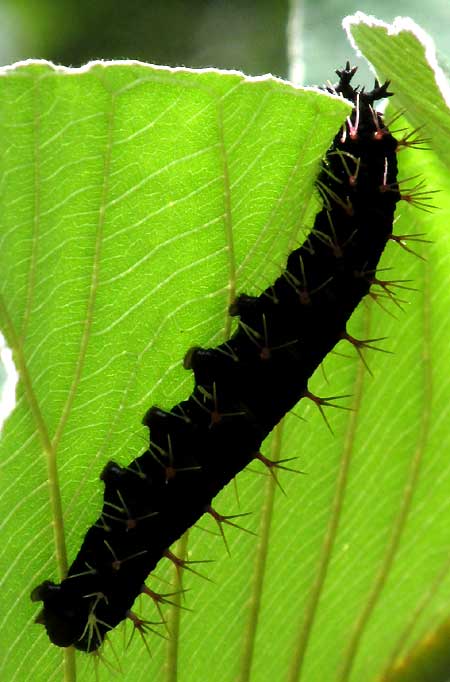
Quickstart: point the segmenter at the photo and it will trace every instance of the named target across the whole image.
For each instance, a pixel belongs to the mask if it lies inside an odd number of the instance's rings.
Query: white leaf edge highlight
[[[6,378],[4,383],[0,390],[0,436],[3,425],[8,417],[14,410],[16,403],[16,388],[18,381],[18,373],[14,364],[11,351],[7,346],[3,336],[0,332],[0,361],[6,373]]]

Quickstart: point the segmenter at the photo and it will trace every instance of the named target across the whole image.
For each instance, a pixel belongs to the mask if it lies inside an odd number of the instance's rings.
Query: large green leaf
[[[2,482],[2,641],[4,649],[2,680],[61,678],[62,651],[50,646],[42,628],[32,625],[37,608],[29,600],[30,589],[45,578],[59,578],[74,555],[88,526],[96,518],[101,500],[100,469],[112,457],[125,463],[143,451],[147,437],[139,419],[152,403],[168,407],[188,395],[193,378],[182,370],[182,356],[191,344],[213,344],[230,332],[227,307],[238,291],[256,292],[276,277],[290,248],[300,240],[314,210],[312,188],[319,160],[350,107],[347,103],[314,91],[301,91],[273,78],[248,79],[237,73],[199,72],[153,68],[140,64],[95,64],[84,70],[70,72],[44,63],[28,63],[4,71],[1,80],[1,288],[0,311],[1,328],[11,346],[21,377],[16,411],[6,424],[1,442]],[[225,559],[220,541],[214,542],[214,553],[221,560],[210,572],[223,591],[206,617],[211,623],[227,602],[235,619],[240,612],[231,605],[249,584],[252,568],[251,560],[234,584],[227,583],[230,561]],[[149,666],[155,671],[164,665],[164,640],[154,639],[155,661],[150,661],[140,641],[119,657],[136,679],[147,679]],[[256,476],[241,497],[256,513],[260,509],[264,481]],[[194,642],[203,640],[205,611],[185,622]],[[207,536],[191,543],[197,557],[210,556],[211,539]],[[189,600],[189,608],[212,601],[200,587]],[[81,657],[82,680],[94,674],[91,657]],[[239,551],[253,547],[253,538],[240,540]],[[207,647],[220,646],[221,637],[213,636]],[[67,658],[68,679],[72,664],[70,651]],[[235,569],[242,563],[232,550]],[[229,649],[230,666],[237,653]]]

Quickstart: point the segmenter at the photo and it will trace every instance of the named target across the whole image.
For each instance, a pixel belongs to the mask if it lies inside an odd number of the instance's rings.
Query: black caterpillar
[[[237,330],[228,341],[213,349],[192,348],[186,355],[183,365],[194,372],[195,387],[190,397],[167,412],[152,406],[142,420],[150,430],[150,448],[124,468],[110,461],[100,475],[105,487],[102,513],[86,535],[79,552],[62,584],[46,581],[34,589],[30,598],[44,603],[36,622],[45,625],[50,640],[57,645],[92,652],[101,645],[107,632],[129,616],[138,627],[142,624],[130,610],[138,594],[148,591],[144,581],[173,543],[208,510],[212,500],[231,479],[257,457],[270,466],[275,465],[259,453],[262,442],[281,419],[304,396],[324,405],[324,401],[308,392],[308,379],[340,339],[347,339],[358,348],[362,343],[347,334],[346,327],[349,317],[376,280],[376,268],[388,239],[398,239],[392,235],[394,212],[401,195],[397,183],[397,142],[373,107],[375,101],[390,96],[387,82],[381,87],[377,81],[371,93],[350,86],[356,69],[347,64],[344,70],[338,71],[339,83],[331,90],[354,102],[353,112],[335,138],[323,162],[317,182],[324,204],[305,243],[289,255],[285,272],[257,298],[241,294],[230,308],[230,315],[240,318]]]

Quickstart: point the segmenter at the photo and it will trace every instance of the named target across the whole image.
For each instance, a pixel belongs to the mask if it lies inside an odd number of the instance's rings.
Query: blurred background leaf
[[[293,6],[297,7],[302,26],[297,34],[303,59],[304,84],[322,84],[348,58],[355,60],[341,27],[342,18],[358,10],[371,14],[375,12],[388,23],[398,15],[410,16],[434,37],[438,48],[448,57],[450,40],[450,6],[447,0],[430,0],[426,3],[410,0],[397,0],[395,6],[388,0],[379,0],[376,5],[368,0],[337,0],[331,3],[327,0],[258,0],[191,0],[187,3],[180,0],[129,0],[126,4],[117,0],[99,0],[94,4],[86,0],[41,0],[37,4],[21,0],[2,0],[0,4],[0,64],[31,57],[48,59],[68,66],[79,66],[93,59],[140,59],[151,63],[202,68],[211,66],[229,69],[238,69],[253,75],[269,72],[282,77],[287,77],[289,67],[286,46],[286,35],[289,14]],[[368,68],[360,61],[362,82],[370,82]]]

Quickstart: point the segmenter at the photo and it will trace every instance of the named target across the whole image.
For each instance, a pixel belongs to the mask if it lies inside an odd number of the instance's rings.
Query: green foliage
[[[182,354],[192,345],[213,345],[230,333],[227,306],[237,292],[257,293],[277,276],[289,250],[304,237],[317,207],[313,188],[318,162],[349,109],[346,103],[315,91],[303,91],[273,79],[250,79],[236,73],[158,69],[135,63],[98,64],[73,72],[37,62],[4,71],[0,83],[1,137],[0,328],[12,349],[21,377],[16,410],[6,424],[0,441],[2,544],[0,556],[2,680],[50,680],[75,680],[72,655],[49,645],[43,628],[33,624],[37,607],[28,600],[31,589],[45,578],[58,579],[75,555],[88,525],[95,520],[101,505],[100,469],[111,457],[125,464],[143,451],[147,435],[138,422],[151,403],[169,407],[188,395],[193,380],[181,367]],[[433,243],[406,242],[426,257],[425,261],[390,243],[381,266],[394,268],[385,279],[411,279],[417,291],[401,290],[403,311],[390,300],[379,300],[391,315],[370,301],[353,317],[349,331],[357,337],[389,336],[383,346],[395,354],[368,353],[372,376],[344,344],[312,381],[311,389],[320,395],[352,394],[351,410],[329,413],[333,437],[311,406],[301,403],[294,415],[289,415],[263,452],[297,457],[306,476],[282,475],[283,497],[270,479],[245,471],[238,478],[239,505],[231,485],[216,501],[221,513],[255,512],[244,521],[257,537],[229,529],[230,558],[219,540],[197,527],[189,533],[189,559],[218,561],[199,568],[215,582],[184,574],[186,611],[171,611],[180,633],[169,641],[149,635],[152,659],[136,635],[127,649],[129,633],[115,632],[104,651],[105,660],[128,680],[166,679],[183,681],[296,679],[314,680],[377,680],[397,650],[402,652],[448,616],[450,526],[447,410],[450,357],[444,333],[448,320],[448,236],[450,166],[443,141],[450,117],[416,37],[408,32],[400,45],[381,28],[353,27],[352,31],[362,50],[372,34],[382,57],[391,49],[390,64],[401,64],[405,45],[414,52],[421,85],[417,96],[402,71],[380,62],[380,73],[391,76],[397,109],[406,103],[405,120],[427,125],[422,135],[431,138],[431,151],[404,150],[400,155],[402,178],[422,171],[430,188],[443,190],[434,200],[440,210],[428,214],[406,204],[399,209],[395,234],[425,234]],[[154,590],[170,593],[173,570],[163,565],[149,583]],[[77,655],[78,680],[95,680],[92,657]],[[160,617],[152,604],[142,603],[137,610],[156,622]],[[111,680],[112,670],[100,663],[98,677]],[[424,107],[434,97],[431,113]]]

